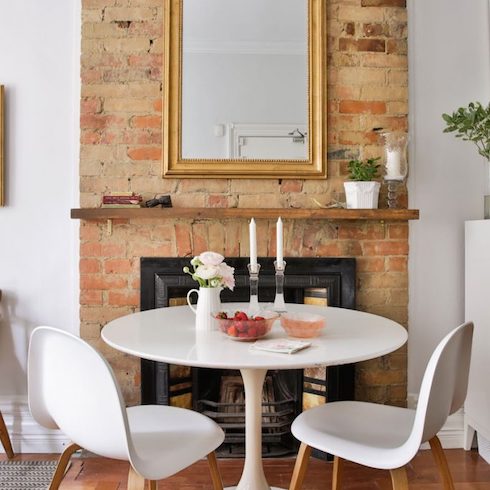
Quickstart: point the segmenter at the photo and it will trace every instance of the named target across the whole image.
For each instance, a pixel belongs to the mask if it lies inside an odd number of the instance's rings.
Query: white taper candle
[[[257,254],[256,231],[256,224],[254,218],[252,218],[249,225],[250,250],[250,263],[253,268],[257,265]]]
[[[276,232],[276,260],[279,267],[282,267],[283,263],[283,223],[281,217],[279,217],[277,221]]]

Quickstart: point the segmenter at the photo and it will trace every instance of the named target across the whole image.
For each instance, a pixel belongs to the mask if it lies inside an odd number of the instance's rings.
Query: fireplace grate
[[[207,399],[200,399],[197,403],[197,409],[218,423],[225,432],[225,443],[218,451],[218,455],[222,457],[242,457],[244,453],[245,428],[245,414],[244,391],[242,378],[236,373],[231,372],[220,377],[219,401]],[[291,424],[297,414],[297,400],[287,384],[287,378],[276,373],[265,377],[262,404],[262,440],[264,449],[269,456],[287,455],[289,450],[284,443],[285,438],[290,438],[290,430]]]
[[[221,403],[210,400],[200,400],[199,405],[200,411],[218,423],[225,432],[226,443],[219,448],[218,455],[222,457],[243,457],[245,436],[244,430],[245,418],[245,403],[231,404]],[[290,454],[290,449],[284,445],[284,438],[290,437],[290,426],[296,414],[295,399],[291,399],[274,402],[263,403],[262,426],[262,441],[265,453],[269,456],[278,456]]]

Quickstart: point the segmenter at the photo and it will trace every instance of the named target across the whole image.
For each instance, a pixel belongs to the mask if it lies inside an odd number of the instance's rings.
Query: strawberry
[[[247,329],[247,325],[242,322],[242,321],[238,321],[233,324],[235,325],[238,332],[245,332]]]
[[[238,332],[235,326],[233,325],[229,327],[227,331],[228,335],[235,337],[239,336],[238,335]]]
[[[242,311],[237,311],[235,314],[234,318],[235,320],[244,321],[248,321],[249,319],[246,313]]]
[[[227,313],[223,311],[224,312],[219,312],[217,313],[216,318],[221,319],[226,319],[228,318]]]
[[[257,316],[253,318],[256,321],[264,321],[265,319],[266,318],[259,316]]]

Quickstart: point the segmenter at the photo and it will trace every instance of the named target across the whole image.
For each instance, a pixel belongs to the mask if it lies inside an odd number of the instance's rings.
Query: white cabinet
[[[490,443],[490,280],[490,220],[481,220],[477,221],[466,221],[465,227],[465,319],[474,321],[475,325],[468,395],[465,405],[465,448],[468,449],[476,429],[478,434],[480,454],[490,463],[490,453],[485,445]]]

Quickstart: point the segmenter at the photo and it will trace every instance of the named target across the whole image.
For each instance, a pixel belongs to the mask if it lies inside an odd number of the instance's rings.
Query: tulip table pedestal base
[[[236,487],[227,487],[227,490],[285,490],[276,487],[272,487],[268,484],[263,470],[262,453],[262,391],[267,369],[241,369],[240,372],[243,379],[245,398],[245,426],[246,430],[245,441],[245,461],[242,475],[240,481]]]

